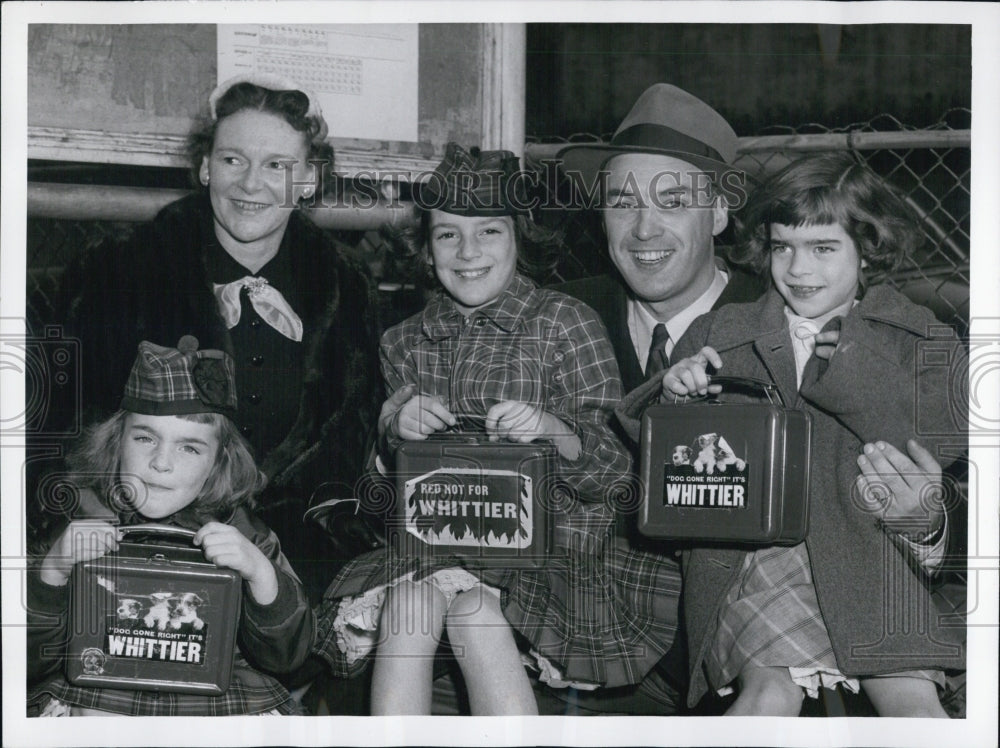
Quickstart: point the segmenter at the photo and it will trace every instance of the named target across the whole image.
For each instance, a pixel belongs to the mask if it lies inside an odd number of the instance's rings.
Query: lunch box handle
[[[745,389],[754,389],[759,391],[772,403],[784,407],[783,399],[777,387],[771,382],[759,378],[736,376],[712,375],[710,379],[710,384],[720,384],[725,389],[727,385],[736,385]],[[708,395],[684,396],[675,396],[674,403],[685,403],[694,401],[713,400],[716,395]]]
[[[192,530],[162,523],[144,523],[141,524],[125,526],[119,528],[123,536],[132,533],[143,533],[170,536],[181,539],[192,540],[197,532]]]

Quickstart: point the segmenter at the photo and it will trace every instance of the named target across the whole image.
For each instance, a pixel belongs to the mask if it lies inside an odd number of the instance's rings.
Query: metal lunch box
[[[639,531],[650,537],[757,545],[791,545],[803,541],[808,531],[808,519],[811,419],[807,412],[782,407],[778,391],[768,382],[732,377],[712,377],[712,383],[728,387],[760,389],[768,396],[769,403],[720,403],[712,396],[646,407],[641,420],[640,471],[644,494],[638,521]]]
[[[396,452],[396,505],[387,527],[391,549],[400,554],[424,558],[459,556],[468,567],[541,568],[552,547],[553,528],[549,497],[557,449],[546,441],[527,444],[488,441],[486,435],[456,434],[436,434],[423,441],[405,441]]]
[[[146,524],[119,528],[127,536],[140,536],[139,540],[121,540],[117,552],[75,565],[70,582],[70,630],[65,667],[67,679],[74,685],[212,695],[224,694],[230,683],[237,625],[241,608],[242,580],[238,573],[207,561],[200,549],[190,546],[194,531],[163,524]]]

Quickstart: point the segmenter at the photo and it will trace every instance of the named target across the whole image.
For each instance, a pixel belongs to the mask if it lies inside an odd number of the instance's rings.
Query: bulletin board
[[[64,24],[34,24],[29,27],[28,62],[28,157],[33,159],[178,167],[186,167],[186,136],[205,114],[208,95],[217,83],[217,28],[215,24],[86,25]],[[439,161],[449,140],[492,148],[501,101],[491,84],[497,26],[488,24],[418,24],[418,71],[417,140],[411,141],[338,138],[331,132],[338,171],[354,174],[367,169],[430,170]]]

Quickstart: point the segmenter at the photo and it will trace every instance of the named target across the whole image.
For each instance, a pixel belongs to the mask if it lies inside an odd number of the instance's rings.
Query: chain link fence
[[[770,126],[750,137],[741,138],[738,165],[760,179],[807,152],[850,149],[874,170],[901,188],[922,218],[928,240],[922,252],[885,280],[917,301],[932,308],[940,319],[953,325],[963,335],[967,334],[969,309],[970,162],[969,133],[971,115],[968,109],[952,109],[930,128],[914,129],[887,114],[837,129],[811,122],[797,127]],[[135,226],[124,222],[74,221],[34,218],[27,216],[27,318],[32,330],[54,322],[54,306],[61,269],[72,256],[108,238],[125,238]],[[611,270],[597,210],[539,210],[535,220],[561,237],[557,246],[530,249],[526,271],[544,285]],[[383,284],[385,320],[392,324],[420,305],[419,293],[399,293],[414,283],[413,269],[397,260],[387,239],[377,231],[340,235],[368,263],[376,279]],[[526,168],[538,171],[538,189],[560,204],[567,204],[565,180],[553,180],[541,161],[565,143],[600,142],[610,135],[579,134],[566,138],[529,137],[526,152]],[[718,239],[722,254],[733,240],[731,227]]]

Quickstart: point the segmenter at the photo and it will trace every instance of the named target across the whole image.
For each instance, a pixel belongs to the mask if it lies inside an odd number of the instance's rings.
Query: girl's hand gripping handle
[[[42,563],[40,570],[42,582],[52,586],[64,586],[68,581],[73,568],[77,563],[97,559],[117,550],[121,535],[118,527],[102,520],[77,520],[70,523],[52,546]]]
[[[721,369],[722,363],[720,356],[712,347],[705,346],[694,356],[683,359],[670,367],[664,375],[662,387],[663,396],[668,399],[677,396],[716,394],[721,391],[721,386],[710,384],[711,378],[706,369],[710,365],[716,370]]]
[[[412,394],[395,412],[386,424],[389,435],[408,440],[425,440],[429,434],[444,430],[457,424],[457,420],[437,395]],[[390,401],[398,397],[398,392],[393,395]]]
[[[200,547],[206,558],[218,566],[231,569],[238,572],[248,584],[249,590],[255,601],[261,605],[267,605],[274,601],[278,594],[278,580],[272,563],[256,545],[235,527],[219,522],[208,522],[198,530],[193,539],[194,544]]]

